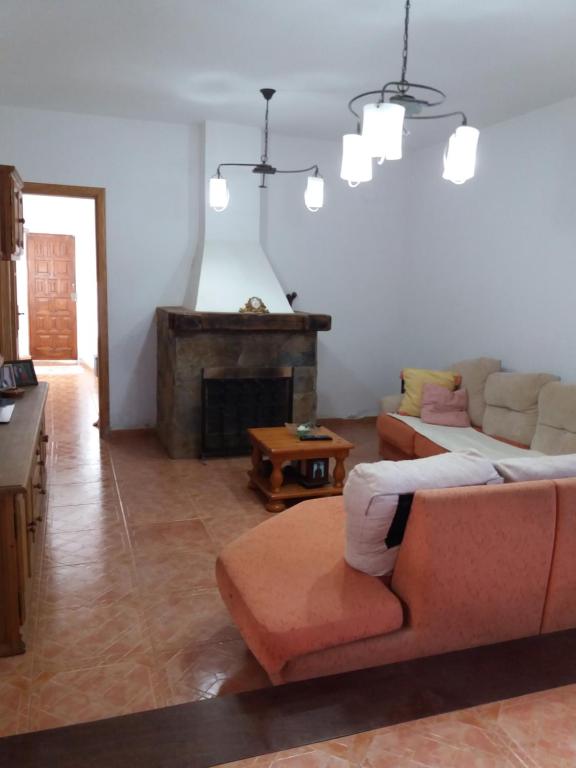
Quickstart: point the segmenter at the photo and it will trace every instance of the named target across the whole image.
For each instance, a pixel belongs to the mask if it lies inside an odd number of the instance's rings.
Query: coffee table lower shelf
[[[267,499],[265,506],[268,511],[275,513],[283,511],[286,507],[285,501],[290,500],[300,499],[304,500],[308,499],[334,496],[342,494],[342,487],[336,487],[330,484],[314,488],[308,488],[296,483],[287,483],[282,485],[278,491],[272,491],[270,488],[269,479],[252,471],[248,471],[249,486],[254,489],[258,489]]]

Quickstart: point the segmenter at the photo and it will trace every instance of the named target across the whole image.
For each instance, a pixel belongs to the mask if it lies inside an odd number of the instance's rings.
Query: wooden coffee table
[[[271,512],[280,512],[286,508],[285,500],[304,499],[341,495],[345,477],[344,461],[355,446],[324,427],[317,428],[315,432],[330,436],[332,440],[320,441],[302,441],[296,436],[290,433],[286,427],[247,429],[252,446],[252,469],[249,473],[250,480],[249,486],[262,492],[266,498],[266,509]],[[317,487],[307,488],[295,482],[284,483],[282,468],[284,463],[297,460],[326,459],[335,458],[335,464],[332,475],[332,484]],[[272,465],[271,475],[265,476],[263,457],[268,457]]]

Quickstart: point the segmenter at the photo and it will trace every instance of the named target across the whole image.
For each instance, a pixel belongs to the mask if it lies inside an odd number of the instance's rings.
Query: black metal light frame
[[[405,119],[414,120],[432,120],[460,116],[462,121],[460,125],[467,125],[467,118],[464,112],[458,111],[427,115],[419,115],[420,109],[438,107],[445,101],[446,95],[442,90],[428,85],[409,82],[406,77],[408,58],[408,45],[409,19],[411,0],[406,0],[405,5],[404,38],[404,44],[402,56],[402,70],[400,80],[387,82],[382,88],[361,93],[353,97],[348,103],[348,109],[355,117],[357,121],[357,133],[361,132],[361,118],[359,113],[353,108],[356,102],[369,96],[380,95],[379,104],[385,103],[387,95],[389,102],[400,104],[406,108]],[[410,94],[411,89],[417,91],[415,96]],[[430,94],[429,98],[424,98],[425,94]]]
[[[318,165],[316,164],[305,168],[299,169],[281,170],[271,165],[268,161],[269,131],[269,103],[276,91],[271,88],[264,88],[259,90],[266,102],[264,136],[264,150],[259,163],[236,163],[232,162],[222,163],[218,165],[216,173],[216,178],[221,178],[221,168],[228,167],[247,167],[251,168],[253,173],[261,175],[261,182],[258,188],[266,189],[266,177],[277,173],[286,174],[305,173],[313,171],[315,177],[321,176]]]

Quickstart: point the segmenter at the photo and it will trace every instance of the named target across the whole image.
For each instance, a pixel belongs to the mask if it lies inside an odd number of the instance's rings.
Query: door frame
[[[96,271],[97,277],[98,352],[98,366],[99,428],[101,437],[106,438],[110,431],[109,361],[108,307],[107,288],[106,222],[106,188],[31,182],[24,181],[22,193],[46,196],[82,198],[95,200]]]
[[[26,265],[28,276],[28,306],[29,328],[29,351],[30,357],[35,357],[32,353],[32,318],[33,312],[31,311],[34,279],[31,279],[30,261],[30,238],[64,238],[72,241],[72,267],[74,271],[74,281],[70,290],[76,292],[76,245],[74,235],[34,232],[28,232],[26,239]],[[69,360],[78,360],[78,326],[77,303],[75,300],[70,303],[73,305],[74,323],[72,345],[71,344],[72,354]],[[59,359],[54,357],[49,356],[44,359],[50,360]],[[41,361],[43,358],[37,358]]]

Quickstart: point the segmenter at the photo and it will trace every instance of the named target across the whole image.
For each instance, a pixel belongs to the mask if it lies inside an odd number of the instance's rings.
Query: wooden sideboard
[[[26,619],[27,603],[35,560],[34,544],[44,517],[47,494],[46,481],[46,446],[48,438],[45,432],[44,414],[48,388],[47,383],[41,383],[37,386],[28,388],[24,396],[17,400],[10,424],[0,424],[0,656],[7,656],[23,653],[26,648],[20,630]]]

